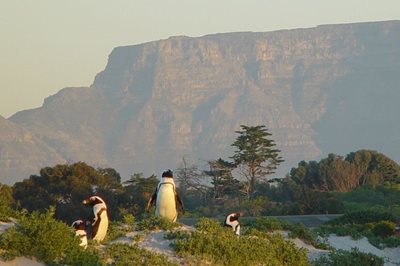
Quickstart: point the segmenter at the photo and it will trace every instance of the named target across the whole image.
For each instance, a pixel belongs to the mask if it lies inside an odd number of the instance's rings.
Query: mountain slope
[[[315,28],[259,33],[246,32],[209,35],[197,38],[179,37],[137,45],[115,48],[110,55],[106,69],[98,74],[90,88],[67,88],[48,98],[41,108],[20,112],[11,117],[11,121],[31,131],[66,160],[81,160],[97,166],[113,167],[126,177],[135,172],[159,174],[162,169],[178,167],[183,155],[208,161],[233,154],[230,144],[237,138],[235,132],[241,124],[250,125],[264,124],[271,132],[286,162],[278,170],[282,175],[301,160],[314,160],[330,152],[345,154],[359,148],[372,148],[384,153],[395,160],[399,160],[400,140],[396,133],[400,128],[399,108],[400,92],[398,88],[400,81],[400,21],[381,22],[320,26]]]

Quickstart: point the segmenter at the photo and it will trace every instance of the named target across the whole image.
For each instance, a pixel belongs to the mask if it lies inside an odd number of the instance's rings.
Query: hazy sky
[[[285,29],[313,27],[318,25],[356,22],[377,21],[400,19],[400,0],[227,0],[49,0],[0,0],[0,114],[6,118],[18,111],[39,107],[45,98],[65,87],[78,86],[90,86],[96,74],[104,69],[109,55],[114,47],[135,44],[162,39],[177,35],[198,36],[214,33],[246,31],[269,31]]]

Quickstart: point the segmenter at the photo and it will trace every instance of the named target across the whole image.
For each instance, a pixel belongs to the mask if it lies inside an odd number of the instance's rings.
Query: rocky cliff
[[[204,161],[232,155],[231,144],[240,125],[266,125],[286,161],[278,170],[281,176],[301,160],[314,160],[331,152],[343,155],[360,148],[376,149],[395,160],[400,161],[400,118],[399,114],[400,90],[400,21],[382,22],[319,26],[315,28],[259,33],[248,32],[219,34],[193,38],[183,36],[137,45],[115,48],[110,55],[106,68],[98,74],[90,88],[65,88],[55,95],[48,97],[41,108],[19,112],[6,121],[37,137],[39,145],[32,147],[26,146],[26,153],[14,150],[20,159],[29,161],[13,179],[27,178],[34,169],[60,162],[81,160],[97,166],[113,167],[126,178],[132,173],[159,174],[162,169],[178,167],[183,155]],[[12,172],[9,165],[18,164],[3,152],[5,146],[16,147],[14,142],[2,141],[10,132],[0,132],[0,180]],[[46,153],[52,160],[37,159],[35,153]]]

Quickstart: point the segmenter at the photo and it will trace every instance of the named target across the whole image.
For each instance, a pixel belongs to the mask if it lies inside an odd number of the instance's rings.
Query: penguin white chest
[[[165,183],[161,185],[160,184],[159,189],[157,194],[156,207],[156,215],[159,216],[164,217],[170,220],[175,222],[177,218],[176,202],[175,197],[175,188],[174,184]]]
[[[107,232],[108,226],[108,220],[107,211],[104,204],[97,204],[93,206],[93,210],[95,217],[93,225],[93,239],[97,241],[103,241],[105,237]]]
[[[88,244],[87,240],[86,231],[84,230],[76,230],[76,236],[79,236],[81,241],[80,246],[81,246],[86,249]]]

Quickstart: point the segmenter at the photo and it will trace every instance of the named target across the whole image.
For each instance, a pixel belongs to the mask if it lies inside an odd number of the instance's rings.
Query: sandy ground
[[[341,237],[334,235],[330,235],[328,238],[328,242],[333,248],[347,250],[351,250],[351,248],[356,247],[362,252],[371,253],[383,258],[385,261],[385,266],[400,265],[400,247],[392,248],[379,249],[375,247],[368,242],[367,238],[357,239],[359,240],[354,240],[349,236],[345,236]]]
[[[4,232],[6,230],[10,227],[14,225],[14,223],[10,222],[4,222],[0,221],[0,233]]]
[[[45,264],[38,262],[35,260],[24,257],[20,257],[10,261],[5,262],[1,260],[0,261],[0,265],[9,266],[45,266]]]

